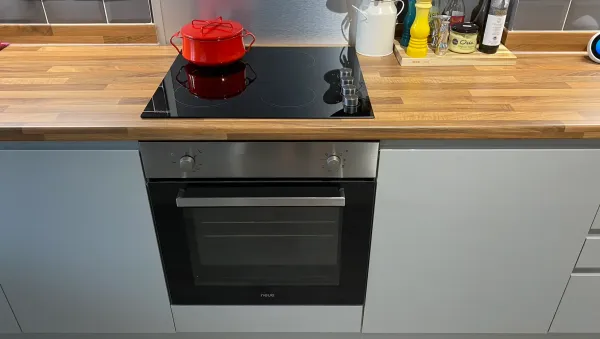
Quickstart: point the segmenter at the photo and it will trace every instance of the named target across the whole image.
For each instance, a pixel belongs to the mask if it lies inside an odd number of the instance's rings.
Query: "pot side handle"
[[[187,89],[189,89],[187,85],[188,81],[189,80],[181,81],[179,78],[180,75],[182,71],[185,67],[186,66],[182,66],[178,72],[175,78],[178,83]]]
[[[246,36],[251,36],[253,39],[249,46],[246,48],[246,52],[249,52],[251,48],[256,41],[256,36],[252,33],[244,29],[244,33],[242,37],[243,38],[248,37]]]
[[[182,52],[175,44],[173,41],[173,39],[177,38],[181,38],[180,33],[180,31],[178,31],[171,37],[170,41],[171,45],[177,50],[180,55]]]
[[[252,67],[249,63],[244,62],[247,68],[248,68],[252,71],[253,75],[253,77],[246,77],[246,86],[248,86],[254,82],[258,77],[256,73]]]

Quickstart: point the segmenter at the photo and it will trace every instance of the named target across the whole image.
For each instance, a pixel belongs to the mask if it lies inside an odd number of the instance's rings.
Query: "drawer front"
[[[586,241],[580,256],[576,265],[576,269],[600,269],[600,237],[587,237]]]
[[[172,307],[175,324],[176,332],[301,332],[324,333],[360,333],[363,307],[359,306],[217,306],[187,306],[173,305]]]
[[[600,333],[600,274],[573,274],[570,280],[551,327],[550,332],[559,333]]]

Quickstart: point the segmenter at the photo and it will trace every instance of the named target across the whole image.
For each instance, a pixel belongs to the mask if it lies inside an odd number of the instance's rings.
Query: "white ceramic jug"
[[[393,52],[393,46],[395,30],[399,13],[396,7],[397,0],[370,0],[367,9],[361,9],[353,5],[354,8],[357,12],[357,19],[356,52],[362,55],[378,57],[388,55]],[[402,7],[401,12],[404,7],[404,2],[402,2]]]

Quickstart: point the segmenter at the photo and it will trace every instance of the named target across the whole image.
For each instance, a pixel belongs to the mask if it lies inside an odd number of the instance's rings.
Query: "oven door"
[[[185,305],[249,305],[272,304],[299,305],[360,305],[364,302],[374,197],[374,182],[354,182],[230,182],[226,183],[202,182],[152,182],[148,184],[158,237],[172,304]]]

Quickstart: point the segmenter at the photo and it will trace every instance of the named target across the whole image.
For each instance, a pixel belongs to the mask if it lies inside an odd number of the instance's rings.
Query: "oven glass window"
[[[342,207],[243,207],[219,207],[185,208],[186,231],[195,285],[200,286],[329,286],[339,285],[340,279],[341,226]]]

